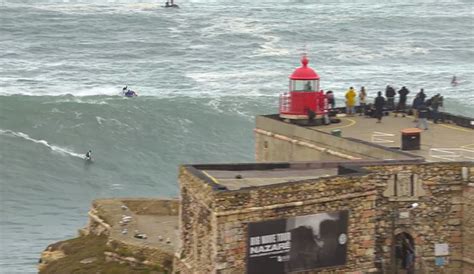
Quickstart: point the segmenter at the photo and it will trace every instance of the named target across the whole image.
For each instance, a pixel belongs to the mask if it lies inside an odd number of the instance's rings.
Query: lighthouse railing
[[[289,112],[291,107],[291,97],[289,93],[282,93],[284,94],[280,94],[279,106],[280,112]]]
[[[323,91],[320,91],[317,97],[316,98],[316,107],[315,111],[317,115],[324,115],[328,114],[329,110],[329,107],[327,99]]]

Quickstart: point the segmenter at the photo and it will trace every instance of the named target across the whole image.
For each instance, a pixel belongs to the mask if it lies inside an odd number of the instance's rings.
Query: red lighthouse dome
[[[319,80],[320,78],[319,76],[312,68],[308,67],[309,60],[308,60],[306,56],[303,56],[301,60],[302,66],[296,69],[295,70],[289,78],[293,80]]]
[[[301,60],[302,66],[296,69],[289,78],[290,79],[289,88],[289,92],[283,93],[280,97],[280,117],[288,119],[313,119],[319,116],[321,117],[327,113],[326,108],[326,100],[323,91],[320,91],[319,75],[314,70],[308,66],[309,61],[306,56],[303,56]]]

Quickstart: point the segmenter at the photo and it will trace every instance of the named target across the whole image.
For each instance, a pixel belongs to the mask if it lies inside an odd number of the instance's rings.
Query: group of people
[[[377,123],[380,123],[386,111],[393,111],[395,118],[399,115],[405,117],[408,111],[407,106],[407,100],[410,93],[409,89],[404,86],[399,90],[397,92],[391,85],[387,85],[385,91],[385,98],[380,90],[377,94],[377,96],[372,104],[367,104],[367,92],[364,86],[361,87],[358,93],[356,91],[352,86],[345,92],[346,114],[350,116],[356,115],[356,107],[357,99],[358,97],[359,104],[358,111],[360,116],[364,115],[368,117],[372,117],[377,118]],[[411,110],[415,117],[414,122],[416,122],[418,128],[422,127],[428,130],[427,121],[429,117],[433,118],[434,123],[437,123],[440,119],[439,108],[443,106],[443,98],[439,93],[427,100],[423,89],[421,89],[413,100]],[[335,98],[332,91],[327,91],[325,95],[330,109],[335,107]],[[394,101],[398,93],[398,102]]]
[[[426,131],[428,128],[427,119],[431,116],[435,124],[440,120],[439,108],[443,106],[443,98],[439,93],[427,100],[423,87],[416,95],[412,103],[411,110],[413,113],[417,128],[423,127]],[[374,104],[375,110],[375,117],[379,120],[376,122],[381,122],[384,110],[393,110],[395,118],[399,113],[405,118],[407,111],[407,95],[411,92],[405,87],[403,87],[398,91],[399,97],[398,103],[395,107],[395,91],[392,86],[387,86],[385,93],[386,99],[382,96],[382,92],[379,92]]]
[[[349,87],[351,88],[347,91],[345,96],[346,100],[346,113],[349,115],[354,115],[355,113],[355,109],[357,93],[355,91],[353,87]],[[334,109],[335,107],[335,97],[333,91],[329,90],[325,94],[328,105],[330,109]],[[359,93],[359,97],[360,107],[365,107],[367,95],[364,87],[361,87],[361,89]]]
[[[350,116],[356,115],[355,114],[355,110],[357,98],[357,94],[353,87],[350,87],[348,91],[347,91],[345,95],[346,103],[346,113]],[[365,88],[366,87],[361,87],[361,88],[358,95],[359,99],[360,107],[362,109],[364,109],[366,105],[367,94]],[[335,97],[333,91],[329,90],[325,94],[328,105],[330,109],[334,109],[335,107]],[[364,113],[362,112],[359,114],[361,115]]]
[[[423,89],[418,93],[413,101],[412,107],[415,119],[414,118],[414,122],[417,122],[417,129],[422,125],[426,131],[428,129],[427,120],[431,115],[434,123],[438,123],[440,119],[439,108],[443,106],[443,97],[439,93],[427,100],[425,100],[426,96],[423,91]]]

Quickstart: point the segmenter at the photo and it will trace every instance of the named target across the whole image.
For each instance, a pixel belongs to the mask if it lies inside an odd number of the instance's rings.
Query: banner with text
[[[340,211],[336,212],[332,212],[301,216],[269,221],[250,223],[248,224],[247,257],[247,273],[252,274],[259,274],[270,273],[274,274],[308,270],[312,269],[342,265],[346,264],[348,215],[348,211]]]

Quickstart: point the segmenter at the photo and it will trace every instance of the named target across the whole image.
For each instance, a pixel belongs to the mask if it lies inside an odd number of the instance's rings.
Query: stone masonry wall
[[[181,193],[180,222],[180,238],[181,244],[178,249],[174,265],[174,271],[181,273],[210,273],[213,265],[213,254],[214,246],[212,241],[215,227],[213,221],[211,210],[213,202],[212,200],[214,196],[211,187],[207,184],[188,172],[185,168],[181,168],[179,178]]]
[[[242,273],[246,271],[247,229],[248,223],[280,219],[332,211],[349,210],[347,263],[343,266],[325,269],[327,273],[349,272],[354,271],[373,272],[380,271],[391,273],[396,264],[392,259],[392,240],[394,235],[403,232],[407,233],[413,237],[415,242],[416,260],[415,269],[426,272],[440,272],[440,268],[435,265],[434,244],[445,243],[449,245],[449,253],[446,257],[445,273],[463,273],[470,273],[473,259],[472,193],[472,179],[473,163],[419,163],[417,164],[388,164],[367,166],[363,168],[366,172],[272,185],[261,187],[246,188],[235,191],[213,191],[211,186],[182,167],[180,174],[182,196],[181,219],[181,234],[182,244],[175,267],[180,273]],[[471,177],[463,180],[462,171],[466,167],[471,169]],[[407,209],[414,202],[419,203],[417,208]],[[317,270],[313,270],[305,273],[326,273]]]
[[[347,263],[343,266],[331,268],[331,271],[348,271],[363,270],[369,272],[374,270],[373,258],[374,254],[375,233],[375,192],[372,187],[364,183],[364,177],[356,176],[352,177],[339,177],[271,186],[264,188],[245,189],[240,191],[224,192],[216,195],[217,237],[217,252],[215,273],[244,273],[246,269],[247,237],[247,223],[256,222],[342,210],[349,210],[349,217]]]
[[[446,258],[448,263],[443,268],[446,273],[461,273],[464,264],[463,255],[463,246],[473,246],[472,238],[466,235],[463,242],[463,231],[473,231],[474,227],[463,218],[463,190],[466,184],[462,179],[462,167],[470,164],[462,163],[427,163],[412,165],[398,165],[374,166],[365,168],[374,171],[372,178],[369,182],[377,187],[376,214],[379,218],[376,227],[377,236],[376,243],[376,260],[380,268],[390,272],[391,264],[392,225],[395,229],[395,234],[405,232],[411,235],[415,240],[416,260],[416,270],[439,272],[440,268],[435,265],[435,255],[434,250],[435,244],[445,243],[449,244],[449,254]],[[414,174],[422,188],[422,196],[416,197],[385,197],[389,183],[395,174]],[[420,204],[416,209],[406,209],[414,202]],[[395,215],[396,208],[402,215]],[[400,217],[405,213],[405,218]]]
[[[462,232],[463,240],[463,261],[464,273],[474,273],[474,166],[469,169],[465,169],[468,171],[467,178],[467,185],[465,185],[463,193],[464,202],[463,207],[463,228]]]

